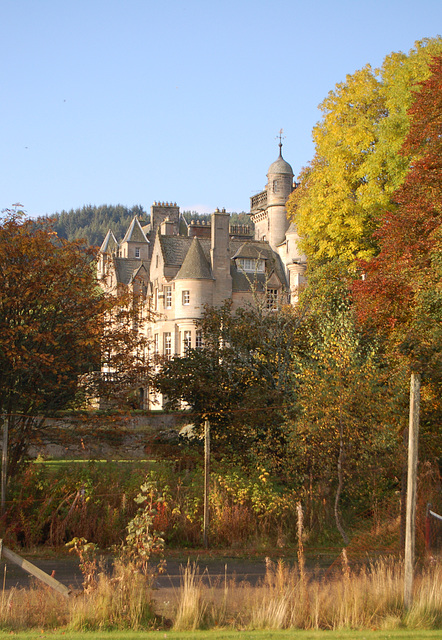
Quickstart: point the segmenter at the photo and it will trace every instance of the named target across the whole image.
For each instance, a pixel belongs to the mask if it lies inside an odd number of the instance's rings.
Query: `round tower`
[[[280,151],[279,156],[276,161],[271,164],[267,173],[268,183],[266,187],[267,196],[268,236],[268,241],[274,249],[284,241],[286,232],[289,226],[286,209],[286,202],[293,189],[293,180],[294,176],[292,168],[282,157],[282,142],[279,143]]]

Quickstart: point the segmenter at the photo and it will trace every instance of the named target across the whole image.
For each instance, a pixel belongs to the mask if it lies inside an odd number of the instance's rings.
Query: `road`
[[[225,579],[230,580],[234,578],[236,582],[248,581],[252,586],[265,576],[265,562],[240,558],[228,558],[221,560],[210,560],[198,561],[199,574],[203,576],[203,582],[212,584],[223,583]],[[83,578],[79,566],[79,560],[75,557],[66,556],[61,558],[37,558],[27,557],[27,559],[48,574],[52,576],[65,585],[75,590],[81,590]],[[15,587],[24,588],[29,587],[35,579],[22,569],[14,564],[1,559],[0,564],[0,579],[3,588],[8,589]],[[180,586],[182,574],[187,562],[173,559],[166,562],[166,571],[155,579],[155,589],[175,589]],[[107,558],[104,563],[108,571],[111,565],[111,559]]]

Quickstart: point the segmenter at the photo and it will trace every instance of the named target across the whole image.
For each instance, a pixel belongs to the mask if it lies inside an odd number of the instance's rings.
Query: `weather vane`
[[[283,136],[283,129],[281,128],[278,135],[276,137],[277,140],[279,137],[279,144],[280,152],[280,156],[282,156],[282,139],[285,139],[285,136]]]

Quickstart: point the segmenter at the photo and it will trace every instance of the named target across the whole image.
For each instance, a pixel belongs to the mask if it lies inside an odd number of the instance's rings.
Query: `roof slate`
[[[129,284],[131,281],[136,271],[143,265],[146,270],[148,274],[149,272],[150,261],[140,261],[140,259],[130,258],[115,257],[113,258],[117,282],[123,284]]]
[[[266,260],[267,275],[273,271],[283,285],[287,287],[287,282],[283,267],[278,256],[271,248],[267,242],[257,241],[247,241],[235,239],[231,239],[229,243],[229,255],[235,257],[245,257],[260,258]],[[165,265],[180,267],[179,276],[192,278],[203,277],[212,277],[212,275],[208,276],[206,271],[202,272],[205,276],[189,275],[197,272],[194,259],[189,259],[189,267],[181,274],[186,258],[194,239],[188,237],[159,235],[159,239]],[[233,259],[231,265],[233,291],[250,291],[250,281],[255,280],[255,274],[245,275],[241,269],[237,269]],[[198,238],[200,256],[205,257],[209,270],[211,262],[210,255],[211,239]],[[266,274],[257,274],[257,280],[265,284]]]
[[[118,244],[116,239],[112,231],[109,229],[102,244],[100,248],[100,252],[103,253],[112,253],[118,248]]]
[[[132,221],[124,237],[122,242],[132,242],[147,243],[149,242],[146,237],[139,221],[137,217],[135,216]]]
[[[195,236],[188,250],[182,265],[175,279],[213,279],[211,268],[198,238]]]
[[[165,265],[182,266],[187,253],[192,243],[193,239],[189,237],[160,235],[159,237],[160,245],[164,260]],[[210,261],[210,240],[199,239],[204,254],[209,263]]]

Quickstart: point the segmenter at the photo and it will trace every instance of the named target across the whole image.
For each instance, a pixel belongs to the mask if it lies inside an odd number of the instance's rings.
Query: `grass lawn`
[[[434,640],[442,638],[442,630],[407,630],[398,630],[374,631],[370,630],[358,631],[351,630],[339,631],[306,631],[302,630],[272,631],[263,630],[255,631],[241,631],[219,630],[187,632],[162,631],[116,631],[88,632],[42,631],[38,630],[23,632],[0,632],[0,638],[13,638],[17,640],[33,640],[44,637],[65,640],[239,640],[368,640]]]

